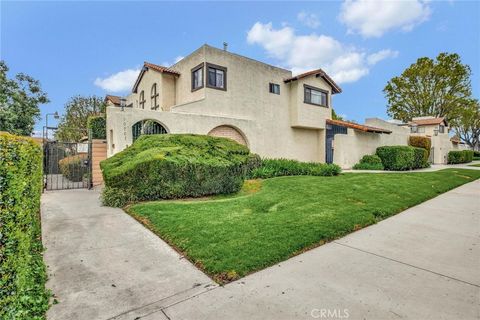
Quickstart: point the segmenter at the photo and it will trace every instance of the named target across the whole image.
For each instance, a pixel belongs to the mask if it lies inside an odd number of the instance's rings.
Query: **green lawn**
[[[297,176],[268,179],[261,182],[250,182],[239,195],[218,198],[214,200],[180,201],[162,201],[137,204],[126,210],[177,249],[185,254],[189,259],[219,282],[226,282],[284,260],[305,250],[324,243],[381,220],[451,189],[480,177],[480,170],[447,169],[436,172],[414,173],[353,173],[332,177]]]
[[[479,164],[474,164],[468,166],[475,167],[480,167],[480,162]]]

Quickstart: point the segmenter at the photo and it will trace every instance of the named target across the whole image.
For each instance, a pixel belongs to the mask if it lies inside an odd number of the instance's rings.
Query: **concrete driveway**
[[[85,199],[95,200],[96,193],[87,191],[65,192],[77,199],[75,211],[56,193],[45,195],[42,215],[47,249],[46,259],[54,275],[48,284],[62,301],[48,312],[51,319],[92,319],[106,319],[114,315],[121,319],[328,319],[480,319],[480,181],[477,180],[367,228],[224,286],[218,287],[154,236],[120,210],[85,206]],[[118,236],[116,230],[123,230],[124,236]],[[125,238],[136,239],[134,244]],[[82,217],[75,217],[74,211]]]

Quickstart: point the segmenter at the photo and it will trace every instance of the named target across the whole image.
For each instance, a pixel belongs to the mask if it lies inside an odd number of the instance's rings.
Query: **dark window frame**
[[[225,67],[209,63],[206,63],[206,70],[205,74],[206,80],[206,87],[209,88],[220,90],[227,91],[227,68]],[[209,80],[209,70],[210,68],[223,71],[223,87],[218,87],[210,84]]]
[[[139,98],[139,104],[141,109],[144,109],[145,107],[146,100],[145,99],[144,91],[143,89],[140,93]]]
[[[304,103],[322,107],[329,108],[329,92],[326,90],[316,87],[305,84],[304,85]],[[315,103],[311,102],[311,95],[310,97],[310,101],[307,101],[307,90],[314,90],[325,94],[326,96],[326,105],[320,104]]]
[[[270,93],[280,95],[281,90],[280,89],[280,84],[272,83],[273,82],[269,83],[269,91]],[[276,86],[278,89],[278,94],[274,89]]]
[[[205,71],[204,64],[203,62],[191,69],[191,90],[192,92],[196,91],[205,87]],[[202,85],[198,87],[194,88],[194,83],[195,79],[194,74],[196,72],[201,69],[202,69]]]
[[[445,126],[441,124],[439,126],[439,133],[445,133]]]
[[[151,92],[151,110],[158,110],[159,108],[158,100],[159,96],[157,83],[155,83],[152,85]]]

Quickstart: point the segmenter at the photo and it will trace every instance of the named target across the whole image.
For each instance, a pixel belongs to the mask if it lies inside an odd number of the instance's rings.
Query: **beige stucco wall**
[[[144,89],[148,98],[145,110],[138,109],[138,94],[129,95],[129,99],[136,102],[133,109],[127,108],[122,113],[118,108],[112,107],[107,109],[107,129],[109,141],[109,156],[123,149],[132,143],[131,126],[141,120],[152,119],[164,124],[169,133],[191,133],[206,134],[215,127],[221,125],[232,125],[239,129],[245,137],[252,151],[264,157],[276,158],[280,157],[308,161],[325,162],[325,119],[331,116],[331,108],[303,104],[303,83],[330,91],[330,87],[319,78],[310,77],[298,82],[301,89],[296,91],[294,99],[291,99],[291,84],[286,84],[282,81],[292,75],[290,71],[275,67],[244,57],[207,46],[203,46],[192,54],[171,67],[181,73],[174,83],[166,83],[166,77],[155,71],[147,71],[139,84],[138,93]],[[191,69],[203,62],[207,62],[227,68],[227,90],[219,90],[205,87],[191,92]],[[150,87],[156,81],[162,85],[162,101],[174,101],[175,105],[169,106],[162,111],[150,111]],[[305,127],[310,127],[315,129],[295,128],[292,125],[290,101],[295,101]],[[280,84],[280,95],[269,93],[269,82]],[[174,86],[175,97],[166,97]],[[204,86],[206,83],[206,67],[204,73]]]

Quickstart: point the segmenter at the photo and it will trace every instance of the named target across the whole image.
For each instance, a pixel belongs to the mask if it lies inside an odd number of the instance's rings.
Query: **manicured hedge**
[[[422,136],[410,136],[409,139],[409,145],[414,147],[423,148],[427,150],[427,160],[429,156],[431,148],[431,138]]]
[[[94,139],[106,139],[106,118],[103,116],[91,116],[88,118],[87,125],[88,128],[91,133],[91,138]]]
[[[366,155],[362,157],[362,158],[359,162],[353,166],[354,171],[355,170],[384,170],[384,167],[380,158],[376,155]]]
[[[263,159],[260,166],[254,170],[250,171],[249,178],[255,179],[256,178],[261,178],[263,179],[281,176],[296,176],[301,175],[324,176],[331,176],[338,175],[341,171],[340,167],[335,164],[326,164],[310,162],[302,162],[294,160],[284,159]]]
[[[44,319],[48,304],[49,295],[45,288],[46,276],[46,269],[42,257],[42,248],[39,212],[40,208],[40,197],[42,189],[42,155],[41,148],[32,139],[19,137],[3,133],[0,136],[0,319]]]
[[[448,154],[448,158],[447,162],[450,164],[465,163],[471,162],[473,161],[474,153],[472,150],[462,150],[460,151],[450,151]]]
[[[472,151],[474,152],[473,156],[473,160],[480,160],[480,151]]]
[[[101,162],[101,166],[105,184],[103,200],[106,205],[115,206],[122,206],[128,203],[149,200],[180,198],[232,193],[240,190],[248,170],[254,168],[258,162],[258,156],[250,153],[248,148],[229,139],[216,137],[187,134],[162,134],[160,135],[143,135],[128,148],[110,158]]]
[[[377,148],[376,153],[380,158],[385,169],[386,170],[390,170],[401,171],[415,169],[424,168],[429,166],[428,159],[428,154],[426,149],[409,146],[385,146]]]
[[[73,182],[81,182],[86,174],[88,173],[88,166],[84,163],[88,158],[88,153],[79,153],[79,154],[63,158],[58,162],[61,173],[69,180]]]

